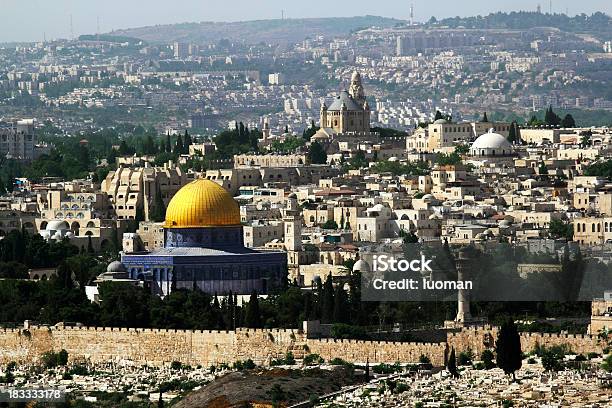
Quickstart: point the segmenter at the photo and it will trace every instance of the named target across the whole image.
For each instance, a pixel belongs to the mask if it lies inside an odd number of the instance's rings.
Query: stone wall
[[[185,364],[206,366],[249,359],[260,365],[267,365],[272,360],[283,356],[289,351],[293,351],[297,358],[309,353],[317,353],[327,361],[337,357],[350,362],[391,363],[398,361],[406,363],[418,362],[420,355],[428,356],[434,365],[443,365],[447,348],[454,347],[457,352],[470,350],[479,356],[485,348],[493,348],[498,328],[489,326],[476,326],[449,333],[446,342],[432,343],[369,341],[322,339],[307,339],[303,331],[276,329],[271,330],[253,329],[238,329],[234,331],[205,331],[92,327],[56,327],[32,326],[27,329],[0,329],[0,365],[14,360],[19,363],[36,363],[44,352],[66,349],[71,360],[87,360],[93,363],[114,362],[130,362],[134,364],[160,366],[177,360]],[[598,340],[597,336],[585,335],[564,335],[533,333],[521,333],[522,348],[526,352],[531,351],[538,344],[542,346],[567,345],[573,352],[585,354],[589,352],[602,353],[604,347]]]
[[[548,347],[560,345],[567,345],[572,352],[586,354],[590,352],[603,353],[603,348],[606,346],[600,342],[597,336],[582,334],[562,334],[540,333],[530,333],[524,332],[520,334],[522,350],[527,353],[533,351],[536,345]],[[476,356],[480,356],[483,350],[487,348],[493,348],[498,332],[498,327],[486,325],[464,328],[460,331],[448,334],[447,341],[449,348],[454,347],[457,352],[471,350]]]
[[[329,339],[315,340],[309,339],[307,343],[309,352],[318,354],[327,361],[338,358],[351,362],[364,363],[367,361],[371,363],[388,363],[392,364],[396,362],[411,363],[417,363],[421,354],[429,357],[433,365],[443,365],[445,353],[446,343],[424,343],[402,342],[381,342],[350,340],[341,340]]]
[[[269,360],[285,354],[291,347],[294,342],[302,339],[303,335],[296,330],[271,330],[239,329],[235,331],[204,331],[92,327],[68,327],[62,328],[33,326],[28,329],[12,329],[0,330],[0,364],[11,361],[24,362],[36,362],[45,351],[67,350],[70,358],[77,360],[88,360],[94,363],[127,360],[137,364],[160,365],[174,361],[179,361],[186,364],[206,366],[250,358],[258,364],[268,364]]]

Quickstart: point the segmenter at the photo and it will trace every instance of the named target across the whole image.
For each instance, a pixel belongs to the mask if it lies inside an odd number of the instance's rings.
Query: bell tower
[[[351,78],[351,84],[349,89],[349,93],[355,102],[357,102],[362,108],[366,100],[365,93],[363,88],[360,74],[356,71],[354,71]]]

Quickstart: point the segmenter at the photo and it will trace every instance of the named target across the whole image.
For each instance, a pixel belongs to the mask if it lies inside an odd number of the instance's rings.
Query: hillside
[[[135,37],[151,43],[166,43],[176,41],[181,41],[199,43],[217,43],[220,39],[239,40],[244,40],[249,43],[257,43],[262,42],[280,44],[298,42],[308,37],[313,37],[317,35],[331,36],[344,35],[358,29],[372,26],[385,27],[392,27],[403,21],[397,19],[374,16],[360,16],[356,17],[338,18],[333,17],[329,18],[281,19],[234,22],[208,22],[161,25],[117,30],[109,34],[117,36]]]
[[[508,13],[500,12],[494,13],[484,16],[458,17],[447,18],[440,20],[436,20],[433,18],[426,24],[431,27],[437,27],[444,26],[454,28],[464,27],[466,28],[489,29],[495,28],[500,29],[529,29],[539,27],[553,27],[564,31],[578,33],[590,33],[600,39],[608,39],[612,33],[612,18],[604,13],[598,12],[591,15],[582,14],[571,17],[564,14],[554,14],[521,11]]]
[[[340,390],[344,386],[353,384],[355,380],[349,369],[338,366],[331,370],[324,370],[317,368],[302,370],[290,370],[277,368],[270,370],[247,370],[230,373],[191,393],[172,407],[179,408],[198,408],[202,407],[219,408],[227,408],[251,406],[251,404],[260,404],[265,407],[274,404],[285,406],[308,400],[314,396],[319,396]]]

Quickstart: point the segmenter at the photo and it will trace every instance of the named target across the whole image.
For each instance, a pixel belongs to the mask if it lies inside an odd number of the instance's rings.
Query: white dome
[[[372,207],[372,211],[380,212],[384,210],[384,206],[381,204],[377,204]]]
[[[431,201],[435,199],[435,197],[431,194],[426,194],[421,198],[425,201]]]
[[[391,157],[387,160],[390,162],[395,162],[399,161],[399,158],[394,156],[392,157]]]
[[[71,229],[66,221],[58,220],[51,220],[53,221],[49,221],[45,229],[48,231],[58,231]]]
[[[120,262],[118,261],[112,261],[107,267],[107,272],[125,272],[126,270],[125,266]]]
[[[370,271],[370,267],[368,263],[361,259],[354,263],[353,270],[351,271],[355,272],[359,271],[364,272],[368,272]]]
[[[490,131],[478,137],[472,145],[472,149],[502,149],[511,150],[512,146],[505,137],[499,134]]]

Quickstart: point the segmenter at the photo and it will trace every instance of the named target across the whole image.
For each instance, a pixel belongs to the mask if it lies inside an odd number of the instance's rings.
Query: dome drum
[[[165,237],[165,248],[180,247],[200,247],[216,249],[222,249],[235,248],[244,246],[242,226],[229,226],[194,228],[167,228],[164,233]]]

